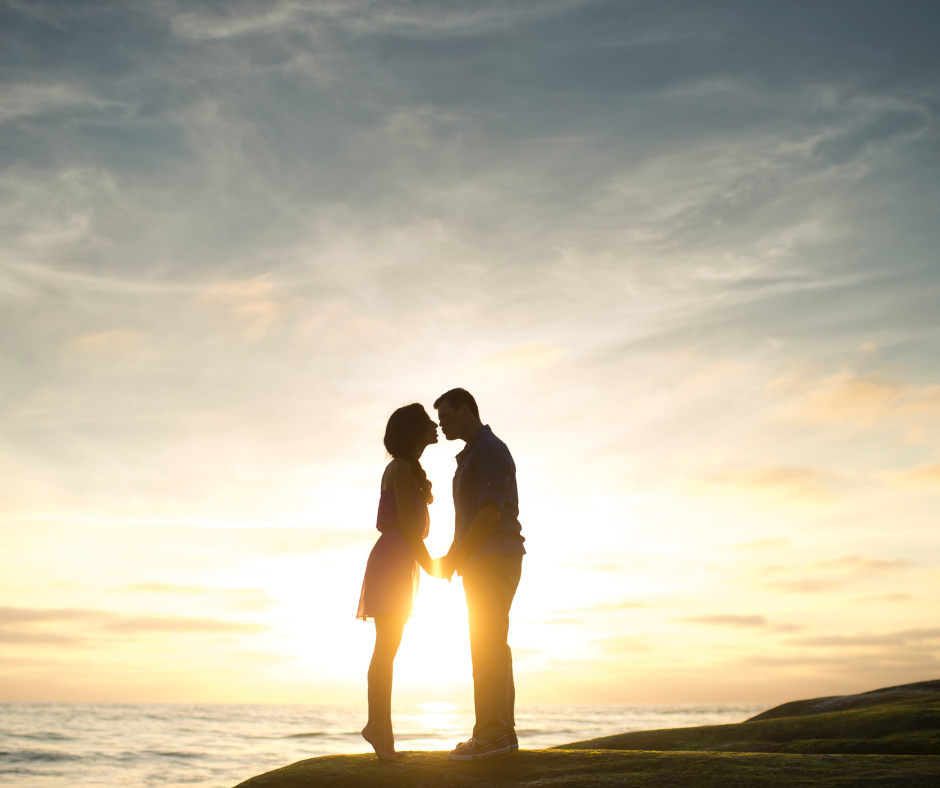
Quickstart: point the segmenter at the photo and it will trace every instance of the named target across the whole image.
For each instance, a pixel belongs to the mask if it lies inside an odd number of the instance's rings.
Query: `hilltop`
[[[592,749],[679,751],[711,751],[769,753],[934,755],[940,755],[940,680],[885,688],[855,695],[833,696],[785,703],[741,723],[734,724],[631,732],[563,745],[559,749]]]
[[[940,680],[882,689],[856,695],[827,697],[786,703],[738,724],[627,733],[574,743],[547,750],[523,751],[472,763],[448,762],[445,753],[408,753],[394,763],[381,763],[371,754],[311,758],[247,780],[236,788],[497,788],[516,786],[547,788],[612,788],[629,784],[633,788],[789,788],[793,786],[832,788],[936,788],[940,783]]]

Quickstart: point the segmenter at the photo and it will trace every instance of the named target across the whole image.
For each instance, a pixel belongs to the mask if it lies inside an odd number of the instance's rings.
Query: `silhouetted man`
[[[472,760],[519,749],[514,727],[514,688],[511,651],[508,644],[509,612],[521,575],[522,557],[525,553],[520,527],[515,465],[507,446],[495,436],[489,426],[481,423],[478,407],[471,394],[457,387],[440,396],[434,404],[442,431],[448,440],[464,440],[467,446],[456,456],[457,468],[453,483],[455,514],[455,538],[447,555],[442,560],[443,572],[448,578],[455,569],[462,578],[468,609],[476,720],[471,739],[458,745],[449,755],[450,760]]]

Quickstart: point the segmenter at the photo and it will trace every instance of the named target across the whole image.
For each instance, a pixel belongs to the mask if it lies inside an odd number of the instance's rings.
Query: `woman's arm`
[[[395,465],[392,478],[400,529],[405,539],[411,548],[419,564],[428,574],[432,574],[432,560],[422,537],[424,529],[424,523],[418,524],[414,513],[414,496],[416,488],[414,473],[408,460],[394,460]]]

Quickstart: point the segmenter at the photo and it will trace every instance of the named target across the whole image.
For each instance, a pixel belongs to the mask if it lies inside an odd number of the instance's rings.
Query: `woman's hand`
[[[453,564],[449,554],[440,558],[432,559],[431,571],[430,574],[441,579],[447,579],[450,583],[454,570]]]

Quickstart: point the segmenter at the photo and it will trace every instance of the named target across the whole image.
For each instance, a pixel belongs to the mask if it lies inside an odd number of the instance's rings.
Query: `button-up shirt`
[[[453,482],[453,493],[455,509],[455,545],[465,538],[476,516],[486,503],[493,503],[500,511],[500,518],[485,542],[467,561],[466,566],[493,552],[510,557],[520,557],[526,553],[518,517],[519,506],[515,464],[506,444],[496,437],[488,425],[483,425],[460,453],[456,454],[457,468]]]

